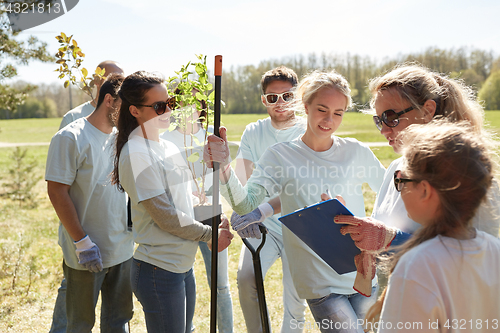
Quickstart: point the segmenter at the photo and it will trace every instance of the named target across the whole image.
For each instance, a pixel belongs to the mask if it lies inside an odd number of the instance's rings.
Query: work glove
[[[371,280],[375,277],[376,269],[376,258],[379,252],[386,250],[396,235],[397,229],[395,228],[386,226],[385,224],[370,217],[365,217],[361,218],[347,215],[339,215],[334,218],[334,222],[338,224],[349,224],[340,229],[342,235],[350,234],[356,245],[362,252],[355,256],[355,263],[357,270],[355,281],[353,288],[361,294],[368,297],[371,295]]]
[[[207,137],[207,143],[204,147],[203,156],[203,160],[208,168],[213,168],[213,162],[218,162],[220,165],[220,169],[224,171],[226,166],[230,163],[230,153],[226,133],[226,127],[221,127],[219,131],[220,137],[212,134]]]
[[[252,224],[263,222],[265,219],[274,215],[274,210],[272,206],[268,203],[263,203],[251,212],[245,215],[241,216],[238,215],[233,212],[231,219],[231,225],[234,231],[238,232],[243,229]]]
[[[379,252],[387,249],[395,237],[397,232],[396,228],[388,226],[381,222],[370,217],[358,217],[346,215],[339,215],[334,218],[334,222],[338,224],[348,224],[347,226],[343,226],[340,230],[343,236],[349,233],[356,246],[362,251],[372,251]]]
[[[353,289],[364,296],[369,297],[371,296],[372,286],[371,282],[375,276],[376,272],[376,259],[377,255],[373,253],[369,252],[361,252],[360,254],[356,255],[354,259],[357,271],[354,284]]]
[[[75,242],[76,248],[76,254],[79,261],[77,262],[91,272],[95,273],[99,272],[103,270],[103,266],[100,251],[97,245],[91,241],[88,235],[87,235],[79,241]]]
[[[261,239],[261,234],[262,234],[259,228],[260,225],[263,225],[260,223],[256,224],[252,224],[243,229],[240,230],[236,233],[242,238],[252,238]]]

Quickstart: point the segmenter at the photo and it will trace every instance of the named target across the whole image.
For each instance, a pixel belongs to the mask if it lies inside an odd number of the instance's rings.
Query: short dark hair
[[[107,94],[110,94],[115,100],[118,96],[118,93],[124,79],[124,76],[120,74],[113,73],[108,76],[106,80],[102,85],[99,91],[99,97],[97,102],[96,109],[102,104],[104,99]]]
[[[280,66],[268,71],[263,75],[261,79],[261,83],[262,93],[265,94],[268,86],[271,82],[276,81],[286,81],[291,83],[294,88],[298,84],[298,79],[297,74],[291,69],[284,66]]]

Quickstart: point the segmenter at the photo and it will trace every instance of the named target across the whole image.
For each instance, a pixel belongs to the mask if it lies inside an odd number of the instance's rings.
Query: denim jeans
[[[66,301],[67,327],[67,332],[90,332],[95,322],[95,307],[100,293],[102,301],[100,321],[100,326],[101,332],[129,333],[129,322],[132,318],[133,314],[133,304],[131,287],[130,282],[130,273],[132,258],[122,263],[108,268],[104,268],[101,272],[95,273],[85,270],[76,270],[69,267],[63,262],[64,275],[67,282]]]
[[[232,300],[229,287],[228,268],[228,250],[226,249],[218,254],[217,289],[217,325],[219,333],[233,333],[233,321]],[[209,286],[211,286],[211,257],[212,253],[208,247],[207,242],[199,242],[199,247],[203,257],[205,265],[207,278]]]
[[[60,287],[58,289],[58,293],[53,311],[53,315],[51,327],[49,333],[65,333],[67,324],[66,313],[66,297],[67,283],[65,278],[62,279]]]
[[[375,303],[377,295],[377,287],[373,287],[371,297],[366,297],[358,293],[348,295],[334,294],[333,293],[321,298],[307,300],[312,314],[319,328],[322,333],[330,332],[347,333],[363,333],[363,326],[357,319],[363,320],[370,306]]]
[[[153,333],[189,333],[191,330],[192,321],[194,314],[196,299],[196,288],[194,275],[192,269],[184,273],[174,273],[142,261],[133,259],[131,274],[132,289],[143,308],[146,323],[147,331]]]
[[[298,296],[292,281],[287,258],[283,245],[282,235],[269,231],[266,238],[266,242],[260,253],[260,258],[263,277],[279,257],[281,257],[283,275],[282,279],[283,283],[283,302],[284,308],[283,321],[281,329],[281,333],[303,332],[305,317],[306,302]],[[249,250],[243,244],[242,248],[237,276],[240,303],[245,320],[247,331],[251,333],[262,332],[262,326],[260,315],[256,283],[253,265],[252,256]],[[261,244],[261,239],[248,238],[248,240],[255,249]]]

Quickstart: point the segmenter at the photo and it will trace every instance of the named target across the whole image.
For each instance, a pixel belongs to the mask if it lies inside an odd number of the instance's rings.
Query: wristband
[[[262,204],[258,206],[258,208],[261,212],[264,217],[267,218],[272,216],[273,214],[274,216],[274,209],[267,201],[266,203],[262,203]]]
[[[95,244],[91,241],[89,236],[87,234],[86,236],[77,242],[73,242],[76,246],[77,250],[84,250],[91,249]]]

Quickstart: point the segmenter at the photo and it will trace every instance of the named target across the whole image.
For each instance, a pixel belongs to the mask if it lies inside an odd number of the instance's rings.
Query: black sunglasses
[[[382,128],[382,122],[386,124],[387,126],[392,128],[397,126],[399,123],[399,117],[404,114],[414,109],[414,106],[412,106],[408,108],[403,110],[404,111],[397,112],[391,109],[387,110],[382,113],[381,117],[377,116],[373,116],[373,119],[376,126],[381,132]]]
[[[417,180],[398,177],[401,175],[401,171],[400,170],[396,170],[394,173],[394,183],[395,187],[398,192],[401,192],[404,183],[413,182],[417,182]]]
[[[263,95],[265,99],[265,101],[269,104],[274,104],[278,102],[280,96],[284,102],[289,102],[293,99],[294,95],[294,93],[289,91],[288,92],[280,93],[281,94],[272,93]]]
[[[175,108],[176,104],[176,100],[174,96],[168,98],[166,102],[160,101],[161,102],[156,102],[151,105],[135,105],[137,106],[148,107],[152,107],[158,115],[163,115],[166,111],[167,105],[170,110],[176,109]]]

